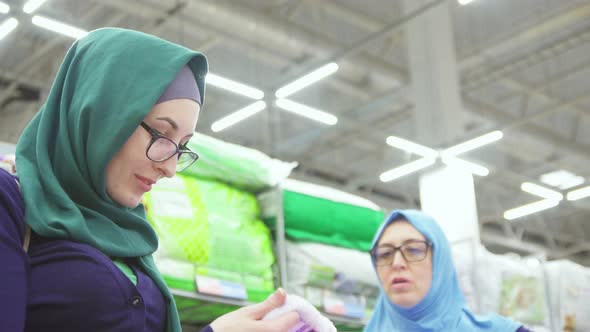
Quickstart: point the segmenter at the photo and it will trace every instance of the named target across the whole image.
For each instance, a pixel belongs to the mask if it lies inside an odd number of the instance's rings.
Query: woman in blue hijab
[[[374,238],[371,249],[372,261],[380,281],[381,289],[374,313],[364,331],[369,332],[396,331],[511,331],[524,332],[529,331],[518,323],[494,314],[482,317],[474,315],[468,307],[458,283],[458,278],[452,260],[450,245],[442,230],[433,218],[422,212],[413,210],[397,210],[392,212],[381,226]]]

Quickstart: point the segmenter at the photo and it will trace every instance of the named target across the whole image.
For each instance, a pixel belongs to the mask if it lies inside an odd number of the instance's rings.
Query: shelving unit
[[[285,219],[283,207],[283,187],[280,185],[267,191],[263,192],[258,195],[259,202],[261,202],[263,220],[271,219],[275,219],[274,228],[274,233],[275,255],[278,265],[280,285],[285,288],[288,293],[292,291],[289,282],[287,267],[287,260]],[[318,308],[322,314],[331,320],[336,326],[339,331],[362,331],[367,322],[366,318],[362,319],[357,319],[328,313],[322,310],[322,308]]]
[[[285,218],[283,208],[283,188],[280,184],[279,186],[264,189],[257,196],[261,209],[262,219],[274,218],[275,222],[273,226],[273,249],[275,257],[275,263],[274,270],[276,273],[274,280],[276,287],[283,287],[289,292],[294,293],[290,286],[287,265]],[[171,291],[177,300],[181,317],[183,324],[193,327],[203,326],[211,321],[200,319],[204,315],[198,314],[205,308],[209,309],[214,308],[220,312],[228,312],[253,303],[247,300],[240,300],[217,296],[202,294],[195,291],[189,291],[171,287]],[[359,319],[327,313],[319,308],[323,315],[329,318],[337,327],[339,331],[361,331],[366,324],[366,318]]]
[[[259,299],[253,300],[245,299],[245,300],[221,296],[200,293],[197,288],[197,283],[195,279],[191,281],[187,280],[180,282],[172,280],[173,278],[165,277],[171,292],[174,296],[176,301],[181,321],[184,325],[195,327],[201,327],[207,325],[216,318],[224,314],[235,310],[241,307],[253,304],[260,301]],[[275,277],[272,283],[277,284]],[[273,267],[273,271],[278,268]]]
[[[289,282],[289,275],[287,253],[288,244],[286,236],[290,231],[286,229],[285,211],[293,211],[286,207],[282,197],[286,191],[281,183],[274,186],[266,185],[263,177],[256,178],[248,166],[247,170],[244,165],[249,165],[262,157],[256,153],[245,163],[235,158],[226,161],[218,156],[220,150],[227,149],[238,153],[228,155],[245,156],[241,147],[225,143],[208,138],[203,140],[208,143],[202,147],[203,151],[203,162],[208,162],[203,174],[190,173],[189,176],[207,178],[213,174],[212,178],[253,194],[256,196],[261,212],[259,218],[266,222],[268,227],[271,218],[276,222],[271,226],[272,238],[272,249],[274,256],[274,262],[271,268],[273,276],[271,282],[270,271],[260,282],[260,292],[257,288],[258,281],[251,282],[250,275],[245,274],[248,269],[233,271],[228,275],[224,275],[224,270],[213,271],[218,268],[203,266],[207,277],[212,279],[212,286],[222,288],[222,291],[213,291],[213,294],[232,294],[231,290],[234,285],[242,295],[240,284],[247,288],[247,294],[251,297],[244,299],[239,299],[200,293],[203,291],[200,276],[189,280],[191,265],[180,266],[180,271],[173,264],[170,275],[165,275],[165,279],[177,301],[179,311],[183,324],[193,326],[205,326],[218,316],[246,305],[261,301],[271,286],[285,288],[288,293],[297,294]],[[365,319],[335,314],[332,310],[322,313],[334,322],[340,331],[360,331],[366,323]],[[321,296],[321,300],[313,303],[317,305],[324,305],[325,294],[322,290],[325,285],[316,289]],[[351,248],[361,244],[354,238],[351,243],[342,244]],[[306,222],[305,210],[300,210],[303,214],[295,219]],[[285,181],[288,191],[292,192],[292,181]],[[321,217],[315,220],[315,225],[321,228],[322,222]],[[249,186],[250,178],[255,178],[257,185]],[[349,305],[353,302],[346,302],[347,315],[351,313]],[[324,211],[332,211],[321,204],[319,210]],[[313,236],[315,228],[305,231]],[[340,298],[336,298],[336,308],[340,305]],[[289,205],[299,200],[290,200],[285,203]],[[356,204],[346,204],[352,206],[356,214]],[[322,198],[320,203],[332,201]],[[364,298],[357,296],[361,301],[364,306]],[[211,205],[211,212],[215,209],[215,205]],[[357,309],[353,307],[356,313],[363,309]],[[326,290],[333,290],[327,286]],[[215,247],[219,250],[224,247]],[[361,214],[366,212],[361,209]],[[238,182],[245,179],[246,182]],[[330,190],[328,197],[332,194]],[[346,213],[350,211],[345,208]],[[337,209],[340,214],[342,210]],[[246,263],[248,258],[244,257]],[[196,287],[198,282],[200,286]]]
[[[180,290],[171,288],[170,290],[173,295],[184,298],[213,303],[230,305],[236,307],[245,306],[250,305],[255,303],[247,301],[241,300],[237,300],[229,298],[209,295],[199,293]]]

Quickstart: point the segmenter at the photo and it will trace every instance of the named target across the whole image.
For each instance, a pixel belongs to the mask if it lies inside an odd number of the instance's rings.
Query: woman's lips
[[[410,280],[405,278],[398,277],[393,279],[391,284],[393,289],[396,290],[404,290],[410,287],[412,285],[411,284]]]
[[[152,184],[154,184],[156,182],[148,178],[143,177],[138,175],[135,175],[135,176],[138,181],[140,187],[142,191],[147,192],[151,190]]]

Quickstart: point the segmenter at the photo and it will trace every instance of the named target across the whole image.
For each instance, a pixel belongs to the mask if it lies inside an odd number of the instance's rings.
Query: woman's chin
[[[136,208],[138,206],[142,203],[143,195],[131,194],[118,198],[113,198],[114,201],[120,205],[127,208],[132,209]]]
[[[394,297],[390,297],[390,301],[394,304],[400,307],[407,309],[411,308],[418,304],[419,301],[417,301],[414,299],[410,299],[403,295],[401,296],[397,295]]]

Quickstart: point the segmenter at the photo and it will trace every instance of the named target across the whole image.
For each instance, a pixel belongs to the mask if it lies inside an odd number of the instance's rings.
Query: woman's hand
[[[283,289],[280,288],[263,302],[241,308],[235,311],[226,314],[213,321],[210,325],[214,332],[238,331],[245,332],[286,332],[299,321],[299,315],[296,311],[289,312],[275,319],[262,321],[261,319],[268,313],[274,309],[281,307],[285,303],[286,295]]]

